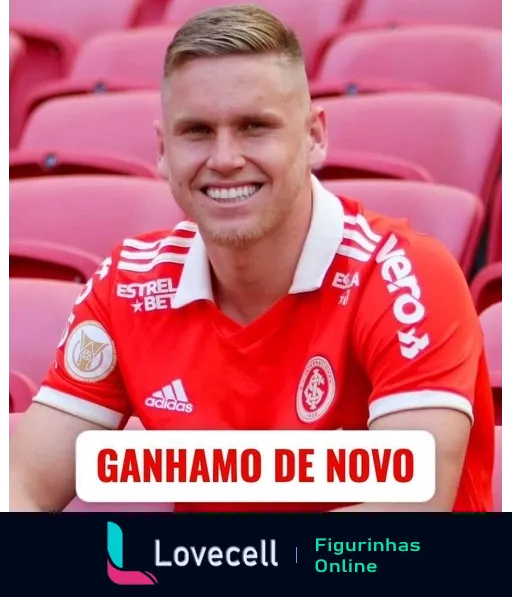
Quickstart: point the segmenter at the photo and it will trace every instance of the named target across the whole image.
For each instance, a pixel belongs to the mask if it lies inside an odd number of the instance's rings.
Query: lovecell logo
[[[152,585],[157,584],[157,580],[154,575],[147,571],[127,570],[124,569],[123,555],[123,532],[118,524],[111,522],[107,522],[107,567],[108,575],[111,581],[119,585]]]

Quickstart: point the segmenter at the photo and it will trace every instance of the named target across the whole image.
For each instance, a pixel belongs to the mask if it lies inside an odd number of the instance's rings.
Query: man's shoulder
[[[394,251],[404,251],[418,258],[446,257],[449,261],[453,261],[453,257],[446,246],[438,238],[414,228],[406,217],[396,217],[367,208],[362,202],[341,196],[344,212],[344,230],[343,239],[338,252],[354,259],[363,261],[367,263],[377,263]]]
[[[147,271],[160,263],[182,263],[191,246],[193,240],[197,233],[197,227],[194,223],[184,219],[171,228],[154,229],[135,234],[120,241],[114,246],[112,253],[112,259],[117,270],[136,271],[142,272]]]
[[[165,240],[173,237],[184,238],[193,238],[197,232],[197,225],[189,220],[183,220],[177,222],[173,227],[169,227],[158,229],[147,230],[130,236],[123,239],[117,244],[116,249],[121,250],[125,247],[138,245],[146,247],[150,245],[156,247],[163,244]]]

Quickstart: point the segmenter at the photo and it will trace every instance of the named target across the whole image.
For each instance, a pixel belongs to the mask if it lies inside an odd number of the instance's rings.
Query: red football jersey
[[[466,414],[472,422],[469,445],[454,511],[490,511],[494,444],[494,412],[480,326],[464,276],[455,260],[436,239],[411,231],[407,223],[367,211],[360,203],[330,194],[315,178],[312,221],[289,293],[254,322],[244,327],[232,321],[215,306],[211,288],[209,260],[196,226],[187,220],[172,230],[159,231],[124,240],[98,270],[78,297],[59,344],[55,360],[35,400],[115,430],[124,426],[129,416],[138,416],[146,429],[366,429],[377,417],[404,410],[434,407],[456,409]],[[344,504],[176,504],[176,510],[290,511],[327,510]]]

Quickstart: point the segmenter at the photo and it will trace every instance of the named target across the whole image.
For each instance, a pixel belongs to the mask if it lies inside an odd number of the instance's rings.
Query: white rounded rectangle
[[[435,439],[426,431],[155,431],[123,430],[119,431],[85,431],[78,437],[76,445],[76,490],[79,497],[86,502],[245,502],[249,503],[268,502],[426,502],[435,494]]]

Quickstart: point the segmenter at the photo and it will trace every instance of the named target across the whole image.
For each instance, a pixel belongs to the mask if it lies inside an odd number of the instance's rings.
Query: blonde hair
[[[290,61],[303,62],[303,55],[300,43],[295,33],[272,14],[256,6],[248,4],[227,6],[207,10],[188,20],[178,31],[166,51],[164,69],[164,77],[169,76],[174,69],[191,60],[202,57],[216,57],[228,55],[276,53],[286,60]]]

